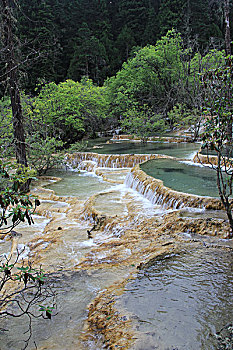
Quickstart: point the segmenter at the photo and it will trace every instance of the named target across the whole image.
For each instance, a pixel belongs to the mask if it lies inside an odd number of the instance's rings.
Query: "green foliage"
[[[216,69],[217,68],[221,66],[225,63],[225,54],[223,50],[222,51],[214,50],[209,50],[209,52],[205,55],[204,56],[199,52],[194,55],[190,63],[191,73],[199,73],[199,78],[200,76],[201,78],[200,73],[202,74],[210,70]]]
[[[38,199],[30,195],[21,194],[19,191],[22,183],[28,182],[27,180],[32,178],[33,172],[29,169],[23,169],[19,172],[17,167],[14,163],[10,162],[4,162],[0,159],[0,205],[1,209],[0,220],[0,227],[4,225],[2,232],[0,234],[4,235],[12,230],[16,226],[21,222],[28,222],[29,226],[33,221],[32,215],[36,208],[40,203]]]
[[[46,173],[49,169],[57,167],[62,164],[63,159],[62,154],[63,153],[57,150],[62,147],[63,143],[64,142],[60,141],[53,137],[42,138],[39,131],[32,135],[30,140],[28,140],[29,144],[28,157],[28,162],[29,166],[35,170],[38,175],[42,175]]]
[[[111,116],[116,120],[120,120],[126,130],[127,124],[129,130],[129,115],[133,116],[136,113],[131,111],[137,106],[137,109],[145,105],[149,107],[155,115],[159,115],[160,117],[169,128],[179,127],[189,127],[193,140],[197,140],[202,123],[201,111],[203,103],[201,84],[202,80],[201,73],[220,66],[225,60],[223,51],[211,50],[203,57],[200,53],[193,55],[193,50],[184,48],[183,42],[181,36],[174,30],[170,30],[165,36],[158,40],[155,46],[147,46],[134,52],[134,57],[124,63],[121,70],[113,77],[107,80],[105,84],[107,88],[109,96]],[[124,123],[124,118],[128,119]]]
[[[1,261],[0,272],[0,291],[4,291],[3,296],[0,300],[0,319],[12,317],[21,318],[19,317],[27,316],[28,320],[28,330],[23,334],[27,334],[27,339],[23,341],[25,342],[23,349],[26,349],[32,335],[32,318],[42,318],[51,319],[53,310],[55,309],[55,294],[52,288],[48,284],[48,279],[44,272],[41,268],[33,268],[30,262],[26,267],[23,263],[20,267],[18,263],[19,255],[16,260],[10,264],[8,259],[5,262]],[[40,304],[51,302],[50,306]],[[11,289],[13,285],[14,289]]]
[[[45,281],[45,274],[43,270],[41,269],[37,269],[33,268],[30,266],[24,266],[20,267],[16,267],[19,272],[14,274],[12,277],[13,277],[13,280],[23,281],[25,286],[26,286],[28,282],[33,281],[33,282],[38,281],[39,285],[43,285]]]
[[[168,32],[166,36],[159,40],[155,46],[150,45],[138,50],[133,58],[124,63],[122,69],[117,73],[116,77],[109,79],[106,83],[109,93],[110,102],[113,115],[119,118],[135,103],[140,106],[147,105],[152,109],[155,114],[159,114],[165,117],[167,112],[172,108],[174,104],[178,102],[179,92],[178,85],[180,80],[184,79],[182,60],[183,51],[182,50],[182,41],[179,34],[173,30]]]
[[[38,175],[42,175],[50,168],[59,165],[62,159],[61,149],[81,140],[84,135],[95,136],[95,133],[103,128],[104,120],[107,116],[108,106],[106,88],[95,86],[91,80],[84,78],[80,83],[69,80],[61,84],[49,83],[42,87],[37,98],[31,98],[23,93],[21,97],[24,119],[28,163],[31,168],[35,170]],[[0,121],[2,138],[0,143],[4,156],[14,156],[14,138],[13,133],[11,111],[8,100],[2,100],[0,107],[2,111],[2,118]],[[82,150],[85,146],[85,142],[74,146]]]
[[[160,28],[160,34],[165,35],[170,28],[175,28],[180,31],[182,27],[182,25],[184,21],[184,16],[186,8],[186,0],[163,0],[160,7],[158,16],[158,20]]]
[[[194,39],[202,52],[210,45],[214,47],[221,47],[224,35],[224,27],[222,1],[188,0],[120,0],[116,1],[102,0],[51,0],[35,1],[21,0],[17,18],[17,34],[22,44],[21,48],[24,64],[22,78],[23,88],[28,92],[33,93],[38,80],[59,82],[64,81],[68,78],[75,80],[80,79],[86,70],[86,63],[88,63],[88,70],[89,76],[94,82],[102,84],[106,78],[115,74],[129,55],[134,46],[142,47],[148,44],[155,44],[159,38],[173,28],[180,32],[187,43]],[[231,7],[230,14],[230,22],[232,22],[233,11]]]
[[[184,112],[186,115],[186,110],[184,106],[180,104],[176,104],[173,108],[173,109],[168,112],[167,115],[169,124],[171,128],[172,129],[176,127],[182,125],[180,124],[184,123]]]
[[[30,112],[33,117],[49,125],[48,130],[48,136],[52,137],[55,132],[56,136],[60,135],[62,141],[68,145],[82,138],[83,134],[91,134],[95,132],[102,123],[102,119],[106,116],[107,106],[105,89],[94,85],[90,79],[83,79],[80,83],[69,80],[66,81],[57,85],[53,83],[46,84],[41,90],[38,96],[30,109]]]
[[[41,317],[51,319],[52,314],[55,304],[55,294],[53,290],[46,280],[47,278],[42,268],[34,268],[30,262],[25,267],[24,263],[20,266],[19,262],[21,253],[17,249],[15,260],[12,253],[7,256],[0,256],[0,318],[16,317],[18,318],[26,315],[28,318],[28,330],[23,334],[27,333],[24,349],[27,347],[32,334],[32,318],[37,318]],[[32,215],[39,204],[40,206],[40,201],[34,197],[20,193],[20,188],[19,183],[27,181],[28,177],[31,176],[27,169],[21,169],[20,173],[17,172],[14,165],[10,162],[4,162],[0,160],[0,229],[1,227],[0,235],[6,236],[7,234],[13,241],[18,232],[12,230],[20,223],[27,222],[30,226],[33,222]],[[41,306],[45,302],[51,302],[52,306]],[[36,309],[35,306],[39,304],[40,308]]]
[[[83,141],[83,140],[79,142],[75,142],[74,144],[71,144],[67,151],[69,153],[82,152],[86,150],[88,145],[88,141]]]
[[[173,107],[173,109],[168,112],[167,116],[167,120],[169,124],[171,129],[176,128],[183,128],[188,129],[191,137],[194,142],[198,139],[202,120],[200,110],[194,108],[190,109],[184,104],[179,104],[179,103]]]
[[[22,82],[24,87],[27,92],[34,92],[34,89],[38,83],[39,79],[48,80],[57,80],[61,73],[61,68],[59,67],[61,56],[61,46],[59,42],[59,38],[60,34],[58,30],[56,14],[56,0],[53,4],[50,0],[41,1],[33,0],[30,1],[24,0],[20,2],[20,9],[17,15],[17,32],[19,39],[23,44],[20,49],[21,53],[22,61],[25,59],[25,63],[23,68]]]
[[[31,111],[38,120],[45,120],[48,124],[56,127],[61,133],[63,129],[68,129],[72,128],[75,132],[84,131],[83,117],[80,112],[81,106],[81,102],[78,97],[77,90],[77,85],[73,81],[69,80],[65,82],[58,85],[54,83],[45,84],[42,88],[39,95],[35,100],[35,102]]]
[[[10,103],[10,99],[6,98],[2,98],[0,101],[0,145],[1,155],[5,157],[12,156],[14,155],[13,136],[12,114]]]
[[[204,113],[206,117],[206,121],[204,125],[203,142],[203,148],[216,151],[217,157],[217,165],[212,167],[217,171],[217,184],[221,200],[226,210],[231,229],[231,238],[233,235],[233,219],[232,212],[233,202],[232,198],[233,190],[233,103],[232,99],[233,91],[233,76],[232,61],[233,57],[227,57],[224,64],[216,69],[207,71],[203,76],[203,88],[205,96],[205,104]]]
[[[91,76],[93,80],[97,83],[103,82],[101,71],[107,63],[107,58],[106,51],[104,46],[99,39],[92,35],[91,31],[85,22],[78,31],[78,36],[76,40],[75,49],[74,54],[69,67],[68,73],[68,77],[70,77],[74,80],[80,80],[84,76]]]
[[[231,64],[231,59],[229,58],[224,65],[216,69],[206,72],[203,77],[203,86],[205,94],[205,107],[204,112],[207,117],[205,124],[205,131],[204,135],[205,145],[214,149],[218,152],[222,152],[223,148],[228,146],[230,154],[228,154],[229,158],[233,156],[232,137],[232,121],[233,105],[232,101],[233,87],[233,76]]]
[[[150,45],[143,48],[135,48],[130,59],[125,63],[115,77],[108,79],[103,87],[95,86],[89,78],[83,78],[80,83],[69,80],[59,84],[49,83],[38,87],[38,96],[34,98],[23,96],[23,108],[25,121],[26,138],[29,156],[29,164],[37,169],[39,174],[60,160],[56,155],[63,147],[67,148],[71,144],[78,142],[84,137],[95,137],[97,131],[102,131],[107,127],[115,127],[135,109],[140,110],[145,104],[155,115],[159,115],[166,125],[171,128],[187,125],[191,127],[193,139],[197,139],[202,121],[200,117],[202,105],[201,86],[201,73],[219,66],[225,61],[223,52],[215,50],[209,51],[207,55],[202,57],[200,53],[193,55],[193,50],[184,48],[181,36],[175,30],[171,30],[157,42],[155,46]],[[11,116],[7,102],[3,100],[1,107],[4,111],[4,124],[2,118],[3,133],[6,142],[1,141],[3,150],[10,149],[6,144],[12,144],[13,138],[12,129],[8,127]],[[41,158],[43,167],[37,168]],[[44,147],[39,147],[40,143]]]
[[[124,61],[128,59],[129,57],[130,52],[133,46],[137,45],[136,44],[132,30],[125,25],[118,36],[116,43],[116,46],[119,51],[120,55],[119,58],[120,60],[119,65],[122,61],[122,57]]]
[[[60,163],[61,156],[60,156],[59,152],[63,145],[62,141],[59,139],[59,135],[56,137],[50,136],[48,130],[49,129],[48,125],[43,118],[37,118],[32,112],[35,102],[34,100],[23,94],[22,97],[22,102],[24,117],[24,122],[28,163],[29,167],[35,171],[39,175],[44,173],[50,168]],[[2,100],[0,104],[1,113],[0,127],[1,139],[0,143],[2,156],[6,158],[15,156],[14,151],[14,139],[12,123],[12,115],[8,100]],[[17,170],[21,172],[22,168]]]
[[[51,319],[52,315],[52,311],[54,310],[54,307],[48,306],[39,305],[40,307],[40,311],[45,312],[46,317],[49,319]]]
[[[128,110],[123,114],[123,119],[121,123],[123,130],[133,135],[138,136],[145,143],[150,135],[151,136],[156,132],[160,132],[164,131],[165,125],[163,120],[160,115],[154,114],[152,110],[146,105],[141,106],[134,105]]]

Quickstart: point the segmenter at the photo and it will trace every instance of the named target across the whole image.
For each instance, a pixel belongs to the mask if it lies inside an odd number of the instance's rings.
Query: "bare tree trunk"
[[[229,0],[224,0],[224,7],[225,27],[225,47],[226,55],[229,56],[231,55],[231,46],[230,29],[229,10]],[[232,142],[232,117],[228,125],[228,131],[227,129],[228,138],[227,153],[229,156],[231,152]],[[231,97],[229,91],[227,98],[229,102],[232,97]],[[229,66],[231,66],[232,62],[231,63],[231,58],[229,58],[228,63]]]
[[[231,232],[229,235],[229,239],[233,237],[233,224],[232,207],[231,200],[229,200],[230,195],[232,192],[228,195],[227,196],[226,190],[226,186],[224,183],[222,167],[221,163],[222,155],[221,157],[221,152],[218,153],[217,172],[217,185],[219,193],[220,198],[223,204],[226,211],[226,212],[230,226]]]
[[[3,27],[3,37],[5,54],[6,66],[7,71],[6,72],[7,82],[11,103],[13,123],[14,139],[15,151],[16,155],[17,163],[23,167],[27,167],[26,147],[25,142],[25,136],[23,122],[23,117],[21,104],[20,95],[18,84],[18,68],[15,57],[15,41],[13,35],[13,19],[10,7],[9,0],[1,0],[2,15]],[[29,188],[29,181],[20,189],[26,192]]]
[[[13,119],[14,140],[16,155],[17,163],[22,165],[23,166],[27,167],[27,160],[26,153],[25,138],[23,122],[23,118],[20,97],[20,95],[18,87],[14,77],[15,73],[16,72],[12,71],[11,76],[9,80],[10,88],[10,92],[11,104]]]
[[[231,45],[230,32],[230,28],[229,11],[229,0],[224,0],[224,8],[225,26],[225,44],[226,56],[231,55]]]

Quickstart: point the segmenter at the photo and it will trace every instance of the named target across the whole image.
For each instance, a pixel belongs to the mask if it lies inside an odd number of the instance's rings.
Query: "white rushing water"
[[[27,225],[20,225],[19,230],[23,234],[18,243],[18,248],[22,250],[25,259],[37,245],[43,264],[57,273],[51,276],[58,294],[57,306],[58,314],[50,321],[33,320],[34,333],[28,349],[35,350],[34,340],[36,342],[38,349],[61,350],[84,349],[78,338],[81,333],[84,321],[87,317],[87,306],[100,291],[127,276],[127,272],[117,266],[106,269],[95,269],[95,265],[104,261],[108,262],[108,252],[96,249],[103,243],[109,242],[123,236],[126,229],[133,227],[150,217],[156,215],[161,217],[170,210],[174,210],[183,206],[176,198],[165,201],[163,196],[151,188],[149,184],[145,187],[143,183],[133,176],[131,172],[120,168],[136,165],[139,161],[154,158],[150,155],[140,155],[134,159],[128,155],[122,155],[115,157],[108,155],[102,157],[83,153],[78,168],[75,172],[59,172],[52,174],[62,177],[62,181],[48,184],[48,188],[53,189],[58,196],[72,197],[70,203],[60,197],[59,201],[48,199],[41,200],[46,216],[35,216],[35,225],[28,229]],[[27,329],[27,322],[13,320],[3,324],[2,328],[9,328],[11,332],[0,331],[1,340],[0,345],[0,350],[17,350],[23,347],[24,333]],[[94,206],[100,213],[117,218],[114,225],[106,224],[105,229],[94,233],[92,238],[87,239],[87,230],[91,229],[93,225],[90,221],[84,221],[82,211],[84,204],[91,196],[95,196]],[[78,265],[84,258],[86,254],[93,269],[76,271]],[[10,252],[10,241],[0,243],[0,253]],[[88,348],[95,350],[102,350],[106,347],[100,340],[99,345],[89,342]],[[126,247],[121,250],[126,259],[132,255],[132,250]],[[125,217],[133,211],[132,222],[124,223]],[[121,184],[106,182],[104,176],[107,180],[125,182]],[[77,167],[77,161],[73,160],[70,166]],[[71,214],[72,205],[74,205],[75,212]],[[27,243],[34,239],[32,246]],[[98,175],[99,170],[103,175]],[[136,305],[138,300],[135,295]],[[197,211],[202,209],[192,209]],[[153,303],[151,309],[155,307]],[[143,350],[147,350],[144,346]]]

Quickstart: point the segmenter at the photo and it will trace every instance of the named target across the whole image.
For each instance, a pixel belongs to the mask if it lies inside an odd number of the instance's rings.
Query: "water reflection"
[[[187,164],[173,160],[161,159],[151,160],[141,165],[142,170],[146,172],[149,175],[164,182],[164,185],[170,188],[181,192],[204,196],[218,197],[218,191],[216,183],[216,172],[208,167],[204,167]]]
[[[57,195],[62,196],[76,196],[80,199],[87,199],[92,195],[96,193],[107,189],[111,187],[112,185],[108,183],[102,181],[102,179],[96,176],[86,176],[86,173],[80,173],[72,171],[54,170],[49,172],[48,171],[48,175],[62,178],[62,181],[53,183],[48,185],[47,188],[54,190]]]
[[[93,152],[101,154],[165,154],[171,156],[182,158],[189,158],[200,149],[200,144],[188,143],[177,143],[155,142],[149,142],[145,144],[138,142],[134,142],[122,141],[120,142],[107,143],[105,142],[97,142],[94,147],[98,147],[94,149],[92,144],[89,145],[92,146],[87,149],[87,152]]]

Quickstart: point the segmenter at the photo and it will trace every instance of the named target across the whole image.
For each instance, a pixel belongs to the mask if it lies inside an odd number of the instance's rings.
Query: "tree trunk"
[[[231,47],[230,28],[229,9],[229,0],[224,0],[224,8],[225,28],[225,46],[226,56],[230,56],[231,54]],[[228,134],[228,144],[226,145],[227,149],[227,153],[230,157],[231,152],[232,142],[232,117],[228,125],[227,136]],[[228,90],[227,98],[229,102],[231,98],[232,98],[229,91]],[[229,58],[228,62],[229,68],[232,65],[231,58]]]
[[[225,44],[226,56],[231,55],[231,45],[230,32],[230,28],[229,11],[229,0],[224,0],[224,8],[225,26]]]
[[[15,70],[12,70],[10,74],[9,84],[10,86],[10,94],[12,113],[13,119],[14,141],[16,155],[17,163],[23,166],[23,167],[27,167],[27,160],[26,153],[25,138],[23,122],[23,118],[20,97],[20,93],[17,85],[16,78]]]
[[[229,239],[233,237],[233,224],[232,209],[232,205],[229,201],[228,197],[224,188],[223,177],[221,165],[221,155],[219,151],[218,155],[217,170],[217,185],[219,193],[220,198],[223,205],[226,211],[226,212],[230,226],[231,232],[229,235]]]
[[[7,70],[6,72],[7,82],[10,97],[11,101],[12,114],[13,126],[14,138],[14,142],[16,157],[17,162],[22,168],[27,167],[27,161],[25,140],[25,136],[23,122],[23,117],[21,104],[20,95],[18,84],[18,68],[15,57],[15,41],[13,35],[13,19],[12,14],[10,9],[10,5],[8,0],[1,0],[2,13],[3,29],[3,35],[4,45],[6,53],[5,57]],[[29,181],[19,188],[24,191],[29,191]]]
[[[233,218],[232,213],[230,205],[227,210],[227,215],[231,230],[231,232],[229,236],[229,238],[233,238]]]

